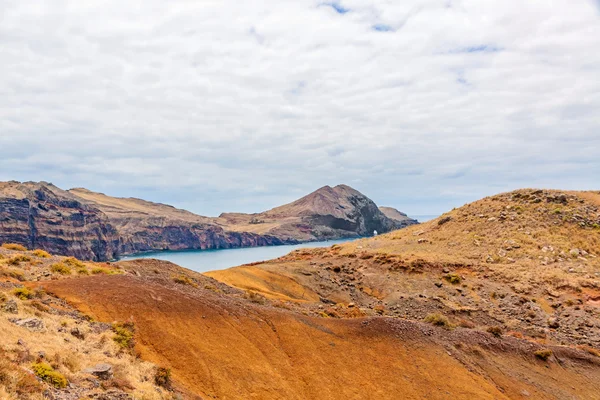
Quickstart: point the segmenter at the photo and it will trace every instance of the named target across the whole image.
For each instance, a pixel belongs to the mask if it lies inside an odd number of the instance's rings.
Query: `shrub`
[[[64,264],[77,268],[81,268],[85,267],[85,264],[76,258],[74,257],[70,257],[63,260]]]
[[[158,367],[155,372],[154,379],[156,385],[161,387],[168,388],[171,386],[171,370],[167,368],[162,367]]]
[[[448,318],[440,314],[435,313],[433,314],[428,314],[424,320],[425,322],[430,323],[435,326],[445,327],[446,328],[450,328],[451,326],[450,322],[449,322]]]
[[[21,262],[30,262],[31,260],[31,258],[29,256],[25,255],[17,255],[12,257],[8,260],[8,264],[11,265],[16,266],[20,265]]]
[[[547,361],[552,355],[553,354],[551,350],[547,349],[542,349],[534,352],[535,357],[544,361]]]
[[[503,334],[503,330],[501,327],[497,326],[492,326],[487,328],[487,332],[498,338],[500,338]]]
[[[2,247],[9,250],[20,251],[27,251],[27,248],[24,246],[19,244],[13,243],[6,243],[2,244]]]
[[[35,249],[32,254],[37,257],[40,258],[49,258],[52,256],[47,252],[46,251],[39,249]]]
[[[6,301],[7,300],[7,296],[4,293],[0,292],[0,303],[2,303]]]
[[[53,272],[58,273],[63,275],[67,275],[71,274],[71,268],[66,265],[62,263],[55,263],[50,266],[50,270]]]
[[[64,388],[67,386],[68,382],[64,375],[59,372],[54,370],[51,366],[45,363],[37,363],[32,365],[32,369],[35,374],[41,379],[57,388]]]
[[[0,276],[7,276],[11,277],[20,281],[25,281],[26,279],[24,273],[21,271],[12,269],[8,269],[0,268]]]
[[[17,297],[22,300],[25,300],[30,299],[34,297],[34,292],[29,289],[25,287],[21,287],[23,288],[17,288],[13,290],[13,294]]]
[[[123,349],[132,349],[135,345],[134,336],[135,328],[133,322],[128,322],[124,323],[119,323],[113,324],[112,329],[115,334],[113,340]]]
[[[244,298],[248,300],[253,303],[264,305],[266,302],[266,298],[260,294],[252,291],[249,291],[245,293]]]
[[[110,272],[105,268],[97,267],[92,269],[91,273],[95,275],[100,274],[107,274]]]
[[[198,287],[198,285],[190,278],[184,275],[179,275],[181,276],[174,277],[173,280],[175,283],[192,286],[193,287]]]
[[[82,267],[77,269],[77,273],[81,275],[89,275],[89,272],[87,268],[86,267]]]
[[[458,274],[452,273],[445,275],[444,278],[445,279],[450,283],[453,284],[460,284],[461,282],[461,278]]]

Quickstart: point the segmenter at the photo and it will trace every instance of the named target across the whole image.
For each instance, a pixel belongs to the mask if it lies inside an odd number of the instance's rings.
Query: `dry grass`
[[[61,380],[47,371],[52,371],[75,383],[83,381],[85,375],[82,370],[100,363],[109,363],[113,366],[116,382],[136,398],[153,400],[164,399],[171,399],[172,395],[162,389],[158,391],[154,383],[154,376],[156,368],[153,364],[136,359],[133,355],[121,354],[119,345],[110,339],[110,331],[94,333],[89,322],[39,311],[31,301],[18,299],[19,313],[16,318],[42,318],[46,328],[43,332],[32,332],[24,328],[17,327],[5,318],[0,318],[0,383],[0,398],[10,400],[41,400],[46,386],[38,382],[27,370],[36,370],[48,380],[62,386]],[[33,364],[34,358],[42,350],[46,355],[45,363],[51,368],[38,368]],[[76,327],[86,332],[85,340],[74,339],[69,332],[71,327]],[[20,339],[26,346],[17,344]],[[64,328],[62,333],[58,328]]]
[[[436,326],[447,328],[452,328],[453,325],[450,322],[448,318],[440,314],[436,313],[432,314],[430,314],[426,317],[425,317],[424,321],[433,325]]]
[[[185,285],[191,286],[197,289],[198,285],[192,278],[191,278],[187,276],[182,274],[183,275],[174,276],[172,279],[175,283]]]
[[[71,273],[71,268],[66,265],[63,263],[55,263],[50,266],[50,271],[56,273],[58,273],[62,275],[70,275]]]
[[[35,257],[42,258],[49,258],[52,256],[47,252],[46,251],[39,249],[37,249],[32,252],[32,253]]]
[[[24,246],[19,244],[11,243],[3,243],[1,247],[8,250],[19,251],[27,251],[27,248]]]

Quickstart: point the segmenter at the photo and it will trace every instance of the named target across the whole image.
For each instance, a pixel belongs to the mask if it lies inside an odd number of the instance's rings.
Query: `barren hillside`
[[[529,337],[544,342],[600,346],[600,221],[598,193],[523,190],[487,198],[452,211],[435,220],[399,231],[326,249],[300,250],[282,258],[264,263],[208,273],[213,277],[233,286],[258,291],[270,297],[309,302],[315,298],[341,304],[339,313],[352,302],[366,314],[379,314],[421,320],[432,314],[439,313],[450,318],[451,323],[479,327],[482,331],[495,326],[512,335]]]

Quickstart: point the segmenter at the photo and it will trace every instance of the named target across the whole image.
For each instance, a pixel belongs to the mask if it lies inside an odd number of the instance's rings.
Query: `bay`
[[[123,257],[121,260],[145,259],[149,258],[169,261],[181,266],[197,272],[203,272],[224,269],[249,263],[269,260],[283,256],[294,250],[303,248],[329,247],[335,244],[349,242],[357,238],[325,241],[311,242],[295,245],[286,245],[244,248],[209,250],[166,251],[145,253],[136,255]]]

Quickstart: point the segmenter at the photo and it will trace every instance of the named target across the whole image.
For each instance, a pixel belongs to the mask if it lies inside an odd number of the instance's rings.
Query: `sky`
[[[485,196],[524,187],[600,190],[600,0],[510,0],[336,1],[288,0],[72,1],[0,1],[0,180],[49,181],[62,188],[83,187],[111,195],[161,201],[211,217],[224,211],[257,212],[291,201],[325,185],[349,184],[382,205],[393,206],[412,215],[437,214]]]

